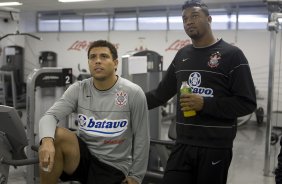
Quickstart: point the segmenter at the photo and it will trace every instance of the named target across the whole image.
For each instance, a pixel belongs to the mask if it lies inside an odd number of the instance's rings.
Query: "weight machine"
[[[0,101],[5,102],[1,104],[6,104],[12,106],[16,108],[22,108],[26,106],[25,99],[26,95],[25,90],[26,92],[26,87],[24,81],[24,50],[22,47],[18,46],[9,46],[5,47],[5,62],[0,68],[0,84],[1,82],[0,89],[5,93],[2,93],[1,99],[6,99]]]
[[[151,137],[151,141],[150,154],[147,172],[143,180],[143,184],[152,183],[160,183],[170,152],[170,147],[172,147],[176,138],[175,126],[176,116],[175,102],[175,98],[173,98],[164,106],[155,108],[149,111],[150,133]],[[122,74],[121,76],[139,85],[143,90],[145,92],[155,88],[161,80],[165,72],[163,70],[163,57],[159,54],[153,51],[149,50],[144,50],[142,51],[135,51],[129,52],[122,57]],[[165,131],[165,126],[167,126],[168,132]],[[169,136],[166,138],[163,136]]]
[[[10,166],[20,166],[38,163],[38,158],[31,158],[27,159],[24,149],[28,144],[28,142],[23,124],[17,112],[14,107],[5,106],[0,104],[0,120],[1,118],[0,127],[0,180],[0,184],[8,184],[8,178],[9,170]]]
[[[66,68],[44,67],[46,68],[36,69],[28,76],[27,85],[27,136],[23,124],[17,112],[14,107],[0,105],[0,120],[1,118],[0,127],[0,184],[7,184],[8,180],[9,168],[11,166],[22,166],[27,165],[27,183],[30,184],[37,183],[38,170],[38,157],[35,151],[33,151],[37,148],[33,145],[38,145],[38,140],[36,139],[38,134],[38,127],[35,126],[36,118],[36,113],[39,108],[35,108],[36,91],[40,91],[40,88],[58,88],[63,89],[55,92],[62,94],[66,87],[72,83],[72,69]],[[66,122],[60,122],[61,126],[65,126]]]
[[[38,123],[39,119],[46,110],[53,104],[52,100],[55,101],[56,96],[61,96],[65,90],[72,82],[72,69],[68,68],[44,67],[39,69],[35,69],[28,77],[27,82],[27,134],[29,145],[38,145],[39,141],[37,135],[38,137]],[[39,169],[38,164],[32,165],[27,166],[27,183],[30,184],[36,183]],[[44,90],[52,89],[56,88],[55,96],[51,95],[51,96],[39,92],[44,88]],[[31,147],[27,147],[27,154],[28,158],[32,158],[37,157],[35,152],[31,150]],[[60,122],[61,126],[66,126],[67,118],[65,122]],[[46,102],[42,103],[43,98],[47,98]],[[37,112],[40,108],[43,112]],[[37,102],[40,101],[34,99],[40,99],[41,103]],[[47,96],[42,96],[44,94]]]

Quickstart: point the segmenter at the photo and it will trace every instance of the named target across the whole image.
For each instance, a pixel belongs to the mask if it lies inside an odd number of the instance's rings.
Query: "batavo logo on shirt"
[[[84,132],[93,136],[112,137],[118,136],[122,134],[122,133],[126,131],[128,124],[128,120],[126,119],[120,119],[112,120],[106,119],[98,120],[93,117],[87,117],[86,115],[82,114],[78,114],[78,121],[79,129]]]
[[[192,88],[192,93],[201,95],[202,96],[209,97],[213,97],[213,89],[209,88],[201,87],[200,86],[202,82],[201,74],[198,72],[192,72],[189,76],[188,83],[191,88]]]

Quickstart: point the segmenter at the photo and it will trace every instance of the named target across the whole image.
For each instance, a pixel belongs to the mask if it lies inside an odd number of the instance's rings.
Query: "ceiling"
[[[23,3],[22,7],[21,5],[13,8],[22,12],[31,11],[40,11],[63,10],[71,10],[92,9],[103,9],[116,8],[139,7],[165,6],[182,5],[186,0],[102,0],[94,2],[90,2],[68,3],[61,3],[57,0],[16,0],[18,1]],[[237,3],[250,5],[254,4],[263,4],[263,0],[208,0],[203,1],[210,6],[215,6],[220,8],[228,6],[237,4]],[[17,1],[15,0],[0,0],[0,2]]]

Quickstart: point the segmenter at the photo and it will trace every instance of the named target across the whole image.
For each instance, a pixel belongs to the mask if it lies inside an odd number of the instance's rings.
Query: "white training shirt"
[[[127,176],[134,177],[140,184],[147,169],[149,149],[149,131],[148,114],[146,98],[141,88],[137,85],[123,78],[119,77],[115,85],[108,90],[100,91],[93,86],[93,79],[91,78],[81,81],[76,82],[69,87],[62,96],[46,113],[39,121],[39,141],[44,137],[54,137],[57,122],[74,112],[77,114],[78,126],[78,136],[82,138],[86,143],[91,153],[96,156],[99,160],[120,170]]]

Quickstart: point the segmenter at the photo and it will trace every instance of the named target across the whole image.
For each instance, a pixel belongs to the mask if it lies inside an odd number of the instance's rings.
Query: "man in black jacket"
[[[215,38],[211,29],[212,18],[209,14],[208,8],[203,2],[195,1],[186,1],[182,8],[182,15],[185,32],[192,39],[192,45],[188,45],[179,50],[169,67],[165,76],[156,89],[146,93],[149,110],[163,104],[177,93],[177,122],[176,126],[177,136],[176,144],[173,149],[167,164],[163,180],[163,184],[173,184],[177,183],[194,184],[225,184],[227,180],[228,171],[232,158],[232,153],[233,141],[236,135],[237,127],[237,117],[243,116],[252,113],[256,108],[256,100],[255,89],[248,62],[242,51],[237,47],[227,43],[221,39]],[[187,81],[192,89],[192,94],[180,95],[180,88],[183,81]],[[184,117],[183,111],[195,110],[197,115],[190,117]]]

